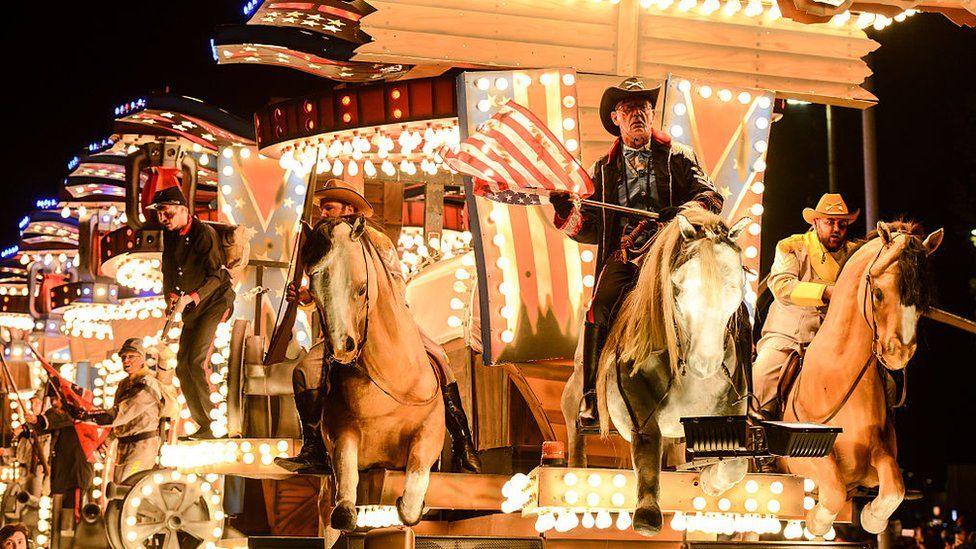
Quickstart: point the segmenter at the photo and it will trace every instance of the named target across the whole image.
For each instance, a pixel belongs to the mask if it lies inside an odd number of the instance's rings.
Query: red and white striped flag
[[[478,127],[477,131],[462,142],[457,152],[449,151],[442,155],[450,168],[473,177],[475,194],[501,202],[523,204],[540,204],[539,198],[555,191],[564,191],[586,198],[594,192],[593,182],[574,157],[545,125],[528,109],[511,100],[500,107],[494,115]]]

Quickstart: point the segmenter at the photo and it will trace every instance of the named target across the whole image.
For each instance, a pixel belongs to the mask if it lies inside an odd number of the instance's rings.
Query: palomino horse
[[[901,473],[896,461],[896,435],[886,399],[882,368],[897,370],[903,369],[916,350],[916,324],[920,315],[928,305],[929,287],[925,278],[928,257],[941,243],[943,233],[941,229],[922,239],[913,224],[879,222],[876,234],[851,256],[836,282],[824,322],[806,351],[801,372],[786,402],[785,420],[824,423],[842,428],[830,455],[823,458],[787,458],[786,463],[790,472],[813,479],[819,488],[819,502],[807,514],[807,528],[815,535],[824,535],[847,501],[849,493],[859,486],[879,487],[879,495],[861,511],[861,525],[869,533],[879,533],[886,528],[889,517],[901,503],[905,492]]]
[[[324,322],[326,342],[336,366],[330,377],[331,387],[323,412],[322,429],[324,437],[332,443],[336,474],[335,506],[330,521],[333,528],[346,531],[356,528],[357,515],[355,509],[359,470],[373,467],[406,468],[404,492],[396,504],[403,524],[412,525],[420,521],[431,468],[441,453],[445,433],[444,412],[439,383],[424,348],[419,329],[407,308],[404,296],[394,290],[391,275],[371,239],[363,216],[350,219],[326,219],[316,227],[303,251],[303,259],[309,267],[310,289]]]
[[[638,506],[634,515],[633,529],[645,535],[654,535],[661,529],[662,517],[658,502],[663,437],[683,438],[682,416],[745,414],[747,403],[747,384],[743,366],[748,360],[748,319],[739,311],[744,297],[744,273],[736,240],[748,220],[742,220],[729,230],[719,217],[699,208],[690,208],[660,230],[642,264],[635,287],[623,302],[600,361],[597,389],[602,435],[608,435],[611,421],[623,438],[631,443],[632,459],[638,482]],[[579,362],[564,391],[562,405],[568,429],[571,464],[583,465],[584,440],[576,431],[576,416],[581,393]],[[710,493],[721,493],[738,483],[747,472],[747,460],[737,459],[706,467],[701,476],[703,487]]]

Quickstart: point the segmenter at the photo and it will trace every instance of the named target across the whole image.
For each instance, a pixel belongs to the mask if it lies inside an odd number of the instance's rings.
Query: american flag
[[[445,161],[451,168],[474,178],[474,193],[499,202],[522,205],[541,205],[540,195],[545,196],[554,191],[562,191],[586,197],[594,192],[593,182],[576,159],[546,126],[528,109],[513,101],[507,101],[471,135],[461,143],[457,151],[447,151],[444,156]]]
[[[554,156],[559,173],[537,179],[523,174],[529,168],[504,162],[506,168],[518,169],[523,182],[496,180],[477,176],[471,177],[472,217],[478,218],[478,236],[484,256],[484,269],[477,278],[485,297],[480,300],[483,355],[486,364],[504,364],[572,357],[577,343],[577,333],[593,279],[594,251],[572,240],[553,225],[554,211],[545,196],[551,192],[544,186],[557,184],[583,195],[592,193],[585,174],[578,164],[583,141],[580,131],[577,74],[569,69],[534,69],[530,70],[467,72],[461,77],[459,103],[465,111],[460,130],[463,138],[482,135],[502,148],[501,141],[484,131],[491,118],[505,120],[499,109],[518,125],[535,127],[535,131],[523,130],[516,141],[525,143],[522,154],[534,170],[554,170],[541,157]],[[482,153],[480,144],[472,150],[467,145],[457,153],[470,153],[475,158]]]

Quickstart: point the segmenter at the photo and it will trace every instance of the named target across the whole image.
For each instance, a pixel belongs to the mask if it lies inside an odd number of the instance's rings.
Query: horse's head
[[[889,369],[896,370],[904,368],[916,350],[916,329],[918,317],[929,307],[931,296],[931,282],[927,280],[928,258],[940,245],[943,237],[943,229],[935,231],[923,238],[916,232],[916,225],[902,223],[888,224],[880,221],[877,226],[876,242],[869,242],[865,247],[872,246],[868,251],[873,259],[868,264],[869,271],[864,279],[864,289],[869,295],[861,294],[868,323],[875,331],[877,346],[874,350]]]
[[[302,256],[310,281],[310,290],[324,321],[323,329],[334,359],[339,363],[348,364],[355,360],[365,339],[370,282],[368,259],[369,255],[361,240],[366,227],[366,219],[360,216],[351,218],[326,218],[313,229],[302,250]]]
[[[729,229],[717,216],[709,215],[693,221],[684,215],[678,215],[674,221],[680,232],[680,249],[670,275],[674,296],[674,316],[685,362],[692,373],[706,379],[720,371],[724,360],[727,329],[730,319],[744,299],[744,273],[736,240],[749,221],[746,217]]]

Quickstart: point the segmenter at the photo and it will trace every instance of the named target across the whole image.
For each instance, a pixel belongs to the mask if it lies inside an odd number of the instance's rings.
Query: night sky
[[[17,222],[39,198],[54,197],[66,173],[66,163],[87,144],[110,133],[112,109],[118,104],[163,89],[199,98],[244,117],[272,99],[291,97],[330,85],[325,81],[287,69],[247,66],[217,66],[212,59],[208,42],[216,25],[241,22],[241,2],[183,0],[163,2],[65,2],[45,8],[58,12],[45,18],[36,4],[13,3],[5,6],[6,25],[31,31],[31,36],[4,33],[7,114],[3,198],[0,202],[0,248],[17,243]],[[922,222],[929,230],[944,226],[947,235],[934,260],[940,307],[971,318],[976,316],[976,248],[970,240],[970,231],[976,227],[976,79],[973,75],[976,30],[959,28],[940,15],[922,14],[870,35],[883,44],[870,60],[876,75],[873,86],[881,102],[876,109],[881,219],[908,217]],[[926,478],[944,482],[946,464],[976,462],[966,449],[976,438],[976,337],[924,320],[920,326],[920,347],[911,364],[908,408],[897,413],[901,466],[914,473],[910,482]],[[799,212],[827,190],[826,135],[823,106],[789,106],[783,119],[773,126],[766,184],[763,242],[764,271],[768,269],[776,239],[805,229]],[[839,185],[850,207],[862,207],[861,111],[835,108]]]

